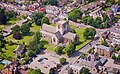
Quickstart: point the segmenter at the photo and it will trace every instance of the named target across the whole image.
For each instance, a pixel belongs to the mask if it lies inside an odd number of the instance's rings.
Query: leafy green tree
[[[23,24],[21,27],[21,31],[23,35],[25,35],[29,33],[30,31],[30,26],[27,24]]]
[[[116,59],[116,57],[114,53],[112,56],[112,59]]]
[[[44,13],[38,12],[39,13],[35,13],[33,16],[34,21],[36,25],[41,25],[41,22],[43,15],[44,17]]]
[[[3,48],[4,46],[4,44],[1,40],[0,42],[0,48]]]
[[[12,28],[12,33],[20,32],[20,26],[17,25]]]
[[[49,5],[53,5],[57,6],[58,2],[58,0],[47,0],[47,2]]]
[[[32,69],[26,74],[43,74],[40,69]]]
[[[41,21],[41,24],[42,26],[45,22],[45,24],[49,24],[49,19],[47,17],[43,17]]]
[[[78,18],[79,19],[81,17],[82,13],[79,9],[76,8],[68,14],[68,19],[76,22]]]
[[[91,71],[87,68],[83,68],[81,72],[81,74],[89,74],[89,71]]]
[[[63,47],[59,46],[55,49],[55,52],[61,54],[63,49]]]
[[[57,70],[55,66],[53,69],[52,67],[49,71],[49,74],[56,74]]]
[[[41,35],[40,32],[36,32],[33,38],[34,40],[39,42],[40,40]]]
[[[86,28],[83,34],[86,39],[90,39],[95,37],[94,36],[96,35],[96,30],[93,28]]]
[[[8,20],[17,18],[16,17],[17,13],[13,12],[15,11],[10,10],[6,12],[7,21]]]
[[[118,58],[119,61],[120,59],[120,53],[117,58]]]
[[[120,48],[116,47],[114,49],[115,53],[117,51],[119,51],[119,49]]]
[[[59,59],[60,63],[63,64],[66,62],[66,58],[63,57]]]
[[[73,54],[71,53],[75,52],[75,48],[74,44],[69,44],[71,45],[66,46],[65,51],[67,54],[68,55]]]
[[[108,46],[108,44],[106,40],[105,40],[101,42],[101,45]]]
[[[34,40],[30,42],[28,46],[29,51],[30,50],[34,50],[34,46],[36,46],[38,42],[35,40]]]
[[[0,34],[0,41],[3,41],[4,37],[1,32]]]
[[[31,57],[33,57],[35,55],[33,51],[31,50],[28,51],[28,56]]]

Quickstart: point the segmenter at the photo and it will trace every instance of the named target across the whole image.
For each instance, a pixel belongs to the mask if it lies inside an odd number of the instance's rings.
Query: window
[[[53,42],[55,42],[55,38],[53,38]]]
[[[58,29],[60,29],[60,25],[58,25]]]

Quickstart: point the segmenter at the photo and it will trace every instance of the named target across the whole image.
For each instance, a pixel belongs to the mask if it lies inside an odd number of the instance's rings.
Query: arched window
[[[55,38],[53,38],[53,42],[55,42]]]

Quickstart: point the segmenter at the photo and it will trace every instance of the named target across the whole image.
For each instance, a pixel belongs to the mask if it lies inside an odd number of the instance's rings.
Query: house
[[[114,68],[108,67],[107,69],[107,73],[110,74],[120,74],[120,70],[116,68]]]
[[[38,10],[38,12],[46,12],[46,9],[44,8],[40,7],[36,10]]]
[[[115,13],[118,12],[120,12],[120,6],[116,4],[117,5],[112,5],[110,9]]]
[[[65,19],[68,20],[68,12],[62,11],[61,10],[58,17],[61,19]]]
[[[19,44],[15,50],[14,49],[15,57],[19,56],[24,53],[25,49],[25,45],[21,44],[20,45]]]
[[[60,22],[60,18],[57,18],[57,17],[53,19],[52,22],[54,24],[56,24],[59,20]]]
[[[103,12],[100,10],[103,8],[98,8],[98,9],[88,14],[91,16],[95,19],[98,17],[101,17],[99,18],[103,19]]]
[[[59,0],[58,3],[58,4],[60,7],[63,6],[69,2],[69,0]]]
[[[108,11],[104,14],[107,14],[109,18],[110,23],[115,17],[113,12],[112,11]]]
[[[120,31],[119,33],[120,29],[120,26],[117,26],[113,27],[109,29],[108,30],[109,33],[108,36],[111,43],[111,45],[116,45],[114,44],[119,45],[120,45]]]
[[[97,52],[93,54],[89,54],[88,56],[88,60],[91,61],[97,61],[99,58],[99,54]]]
[[[76,34],[72,33],[71,34],[71,30],[68,24],[70,22],[63,20],[61,20],[57,22],[56,25],[57,26],[52,26],[45,24],[43,24],[42,28],[41,26],[41,31],[40,31],[42,35],[42,38],[46,39],[46,41],[47,39],[50,44],[58,45],[60,43],[66,44],[70,44],[72,42],[77,42],[78,40],[78,36]]]
[[[107,58],[104,56],[99,60],[99,64],[102,66],[107,62]]]
[[[106,3],[108,1],[106,0],[98,0],[102,3]]]
[[[49,20],[49,22],[54,23],[54,20],[52,19],[58,18],[53,14],[46,14],[46,16]]]
[[[46,12],[47,14],[51,14],[58,15],[61,9],[59,7],[55,6],[48,5],[47,7],[46,5]]]
[[[110,57],[114,49],[111,47],[109,47],[101,45],[97,45],[96,48],[97,51],[99,55],[103,55],[107,57]]]
[[[69,69],[68,70],[68,74],[80,74],[82,69],[84,68],[77,65],[70,65]]]
[[[99,65],[97,61],[91,61],[84,59],[79,59],[77,65],[83,67],[88,68],[92,73],[96,74],[99,70]]]

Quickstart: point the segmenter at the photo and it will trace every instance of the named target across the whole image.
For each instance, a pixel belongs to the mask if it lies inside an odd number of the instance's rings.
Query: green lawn
[[[40,31],[40,27],[42,26],[38,26],[34,23],[33,22],[31,29],[32,32],[35,32]]]
[[[73,25],[70,24],[70,28],[72,29],[76,29],[77,27]]]
[[[0,64],[0,71],[4,69],[4,65],[2,64]]]
[[[7,50],[5,50],[5,48],[2,49],[4,53],[2,53],[8,56],[14,57],[14,53],[13,52],[16,48],[18,46],[17,44],[21,44],[22,43],[24,42],[27,46],[31,40],[32,42],[33,38],[34,32],[39,31],[40,31],[40,26],[36,26],[35,24],[31,25],[33,26],[31,29],[31,33],[29,35],[25,36],[23,36],[23,38],[19,40],[14,39],[13,36],[14,35],[11,35],[7,37],[5,37],[5,40],[8,42],[13,41],[11,42],[18,43],[13,45],[9,45],[7,44],[5,45]]]
[[[92,40],[86,40],[83,35],[83,33],[85,30],[85,28],[81,28],[77,30],[76,31],[77,36],[78,35],[80,39],[78,40],[80,40],[80,44],[76,46],[76,50],[78,50],[91,41]]]
[[[52,23],[49,25],[54,26],[56,25]]]
[[[50,44],[46,44],[45,46],[44,44],[44,48],[46,48],[46,49],[51,51],[55,51],[55,46]]]
[[[14,53],[13,52],[17,47],[17,45],[10,45],[6,44],[5,47],[6,45],[6,49],[4,48],[1,50],[5,53],[2,53],[6,55],[6,56],[10,56],[10,57],[14,58]]]

